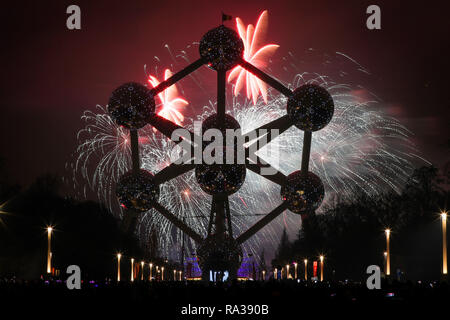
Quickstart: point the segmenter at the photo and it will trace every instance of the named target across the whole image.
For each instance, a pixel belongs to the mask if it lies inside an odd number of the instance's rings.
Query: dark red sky
[[[2,4],[1,18],[2,46],[1,121],[0,125],[1,143],[0,156],[6,159],[11,179],[25,185],[42,173],[53,172],[64,174],[64,167],[76,145],[76,133],[82,125],[80,117],[85,109],[94,109],[96,104],[106,104],[110,93],[116,86],[127,81],[144,81],[143,65],[152,63],[152,57],[163,53],[163,45],[167,43],[174,49],[182,49],[190,42],[199,40],[206,31],[219,24],[221,11],[240,17],[247,23],[254,23],[262,10],[268,9],[270,22],[268,40],[280,43],[280,54],[292,51],[299,53],[311,47],[323,52],[345,52],[372,71],[370,86],[398,118],[415,133],[417,143],[427,158],[438,166],[450,159],[446,142],[449,138],[449,119],[448,70],[450,25],[443,1],[426,1],[417,6],[405,1],[260,1],[97,1],[19,1]],[[369,4],[379,4],[382,12],[382,30],[370,31],[365,27],[366,9]],[[77,3],[82,9],[82,30],[70,31],[66,29],[66,6]]]

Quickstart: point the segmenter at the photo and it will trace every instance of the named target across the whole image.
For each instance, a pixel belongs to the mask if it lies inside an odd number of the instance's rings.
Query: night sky
[[[66,176],[71,174],[63,169],[76,147],[76,133],[83,125],[80,117],[85,109],[94,110],[97,103],[105,106],[112,90],[123,82],[132,81],[145,82],[144,64],[151,66],[154,55],[164,55],[164,45],[168,44],[175,50],[180,50],[193,41],[199,41],[203,34],[220,23],[221,11],[242,18],[246,24],[254,23],[264,9],[269,9],[269,29],[266,40],[281,45],[273,59],[278,59],[292,51],[298,56],[310,47],[320,52],[344,52],[371,71],[371,76],[363,80],[382,100],[386,112],[396,117],[414,133],[414,140],[425,157],[437,166],[442,166],[449,158],[449,97],[448,92],[449,20],[444,9],[444,1],[426,1],[416,5],[406,1],[341,1],[224,1],[219,5],[217,1],[25,1],[3,2],[1,13],[2,50],[1,87],[1,146],[0,157],[5,158],[10,180],[26,185],[43,173],[54,172]],[[82,30],[71,31],[66,28],[66,7],[71,4],[80,5],[82,14]],[[381,6],[381,30],[370,31],[366,27],[366,7],[372,3]]]

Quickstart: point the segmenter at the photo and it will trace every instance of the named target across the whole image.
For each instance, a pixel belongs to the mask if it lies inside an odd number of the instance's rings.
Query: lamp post
[[[277,279],[277,268],[275,268],[274,273],[274,277],[276,281]]]
[[[387,252],[385,251],[383,255],[384,255],[384,271],[385,275],[387,271],[387,263],[386,265],[387,259]]]
[[[263,282],[265,280],[265,276],[266,272],[264,269],[262,272],[262,276]]]
[[[295,266],[294,273],[295,279],[297,279],[297,264],[298,266],[297,262],[294,262],[294,268]]]
[[[152,270],[153,264],[151,263],[149,264],[150,268],[149,280],[151,281],[152,279]]]
[[[180,269],[179,274],[179,281],[182,281],[182,272]]]
[[[320,275],[320,280],[322,283],[323,279],[324,263],[324,256],[322,255],[320,255],[320,268],[321,266]]]
[[[289,271],[289,267],[290,267],[288,263],[286,266],[286,279],[289,279],[290,274]]]
[[[390,235],[391,231],[390,229],[386,229],[385,231],[386,239],[386,275],[389,276],[390,274]]]
[[[174,268],[173,273],[173,281],[176,281],[176,272],[177,272]]]
[[[134,258],[131,258],[131,280],[133,283],[134,279]]]
[[[448,272],[447,267],[447,244],[446,227],[447,215],[447,211],[446,213],[445,211],[441,213],[442,228],[443,246],[443,251],[442,255],[443,259],[442,264],[442,271],[443,275],[447,275]]]
[[[144,261],[141,261],[141,281],[145,280],[144,279]]]
[[[161,267],[161,280],[164,281],[164,267]]]
[[[308,278],[307,275],[307,268],[308,260],[306,259],[304,259],[305,271],[305,278],[306,282]]]
[[[51,238],[52,230],[53,230],[51,226],[47,227],[48,238],[48,242],[47,259],[47,273],[51,273],[51,259],[52,255],[51,250]]]
[[[118,261],[117,270],[117,280],[118,282],[121,281],[120,276],[120,265],[121,255],[119,252],[117,255],[117,263]]]

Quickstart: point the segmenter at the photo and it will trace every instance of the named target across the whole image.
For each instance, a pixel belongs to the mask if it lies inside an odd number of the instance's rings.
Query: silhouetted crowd
[[[184,319],[179,310],[185,306],[215,306],[224,308],[226,304],[247,305],[268,305],[272,317],[299,313],[306,309],[324,312],[361,309],[381,312],[387,308],[413,308],[426,305],[445,306],[450,297],[450,288],[447,282],[434,282],[428,283],[414,282],[383,282],[381,289],[368,290],[365,283],[351,282],[310,282],[290,280],[276,281],[236,281],[221,283],[194,281],[175,281],[159,282],[137,281],[133,282],[97,281],[84,281],[80,290],[69,290],[63,280],[52,280],[26,281],[13,279],[0,279],[0,300],[3,305],[14,303],[41,306],[77,306],[81,308],[94,308],[98,310],[114,308],[135,311],[155,312],[163,310],[169,319]],[[220,314],[217,318],[229,319],[228,315]]]

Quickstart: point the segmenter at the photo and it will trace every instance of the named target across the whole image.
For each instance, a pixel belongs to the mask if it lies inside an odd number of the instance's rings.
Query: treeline
[[[142,252],[136,239],[122,231],[120,224],[106,208],[98,203],[91,201],[81,201],[66,197],[60,194],[62,183],[59,177],[51,175],[46,175],[39,178],[27,188],[22,190],[18,186],[11,184],[1,175],[0,184],[0,276],[30,279],[36,279],[46,274],[47,235],[46,226],[52,226],[54,230],[52,234],[52,264],[61,274],[65,279],[65,272],[68,265],[74,264],[80,266],[83,279],[104,279],[109,277],[114,278],[117,270],[116,253],[121,252],[124,259],[128,257],[143,258]],[[130,266],[124,260],[122,268],[124,274]]]
[[[401,194],[389,193],[375,197],[368,197],[363,194],[355,196],[354,201],[338,201],[324,209],[324,213],[304,219],[296,239],[291,242],[283,232],[275,258],[272,262],[273,266],[280,268],[296,260],[303,271],[303,259],[308,258],[311,267],[313,259],[317,261],[320,254],[325,255],[325,277],[340,280],[349,279],[360,280],[364,278],[367,266],[374,264],[379,266],[384,270],[384,252],[386,248],[385,228],[391,228],[391,273],[395,278],[399,273],[403,279],[418,280],[440,279],[442,256],[442,239],[440,211],[448,208],[449,193],[447,189],[449,174],[440,175],[436,167],[423,167],[416,170],[409,180]]]

